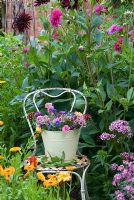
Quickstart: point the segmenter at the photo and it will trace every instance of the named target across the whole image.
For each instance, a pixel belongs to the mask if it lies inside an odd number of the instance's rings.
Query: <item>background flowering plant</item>
[[[89,114],[83,114],[80,112],[70,112],[62,111],[58,112],[54,107],[52,103],[47,103],[46,102],[45,107],[47,110],[47,114],[44,115],[42,112],[37,112],[34,114],[34,118],[33,119],[35,123],[36,121],[36,130],[37,132],[41,132],[42,129],[47,130],[61,131],[65,132],[69,132],[69,131],[74,129],[78,129],[81,127],[86,127],[87,121],[92,118],[91,117]]]

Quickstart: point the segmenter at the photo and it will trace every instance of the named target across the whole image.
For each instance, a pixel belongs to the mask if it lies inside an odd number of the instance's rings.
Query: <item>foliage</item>
[[[79,146],[82,153],[86,154],[91,160],[91,166],[88,175],[88,181],[90,194],[94,200],[108,199],[113,198],[112,174],[110,166],[114,161],[120,163],[119,153],[120,149],[117,143],[115,152],[112,145],[100,140],[99,135],[103,132],[108,132],[109,124],[114,121],[120,119],[128,121],[131,127],[133,136],[134,130],[134,121],[133,117],[134,107],[134,60],[133,37],[133,14],[132,10],[133,4],[124,1],[116,10],[112,8],[110,1],[102,1],[103,5],[103,9],[95,12],[94,7],[97,1],[92,1],[92,5],[82,4],[77,10],[73,9],[64,9],[60,3],[54,2],[39,6],[39,16],[43,25],[43,29],[37,39],[28,45],[29,51],[22,54],[23,44],[18,48],[18,40],[14,37],[7,35],[0,37],[1,42],[0,49],[2,57],[0,65],[1,70],[0,79],[8,81],[4,84],[0,84],[1,92],[0,120],[4,121],[5,125],[0,127],[2,141],[10,146],[14,143],[26,142],[27,137],[29,137],[29,131],[24,119],[21,108],[24,97],[29,92],[39,88],[62,87],[77,89],[83,92],[88,100],[88,112],[91,113],[93,120],[86,128],[82,128],[80,142]],[[64,94],[62,98],[50,101],[60,110],[64,110],[69,108],[72,97]],[[60,18],[58,27],[54,28],[50,22],[51,11],[58,7],[62,12],[62,21]],[[124,140],[122,151],[134,151],[133,145],[133,137],[130,141]],[[123,26],[122,31],[116,31],[111,34],[107,32],[114,23],[119,27]],[[75,108],[82,112],[83,102],[81,98],[76,101]],[[44,102],[49,102],[50,98],[42,97],[38,102],[40,108]],[[30,113],[33,109],[31,103],[31,99],[27,103],[27,108]],[[12,91],[9,96],[8,90]],[[126,8],[131,10],[126,12]],[[10,137],[10,142],[6,139]],[[22,67],[25,63],[26,68]],[[17,45],[17,51],[14,51]]]
[[[64,183],[68,181],[72,178],[71,177],[70,175],[66,173],[66,176],[61,174],[60,173],[54,176],[55,175],[49,175],[48,174],[49,178],[48,180],[41,172],[40,174],[35,172],[34,170],[36,167],[35,165],[31,170],[29,165],[27,171],[26,170],[26,166],[23,166],[25,160],[31,153],[32,152],[28,149],[31,148],[32,141],[30,140],[29,139],[27,146],[24,148],[20,149],[20,151],[12,152],[9,153],[3,145],[0,150],[1,157],[0,158],[0,199],[5,200],[9,199],[24,200],[31,200],[35,199],[48,200],[54,199],[55,200],[61,200],[66,198],[68,200],[70,199],[69,194],[70,188],[67,190],[61,191],[64,189],[62,189],[66,183]],[[57,175],[61,180],[59,181],[63,181],[61,184],[57,182],[56,185],[52,184],[56,180],[54,180]],[[50,180],[51,179],[50,185],[48,184],[43,184],[46,182]],[[43,176],[44,180],[41,180]],[[42,185],[42,181],[44,181],[43,183]],[[66,178],[66,180],[63,179]]]

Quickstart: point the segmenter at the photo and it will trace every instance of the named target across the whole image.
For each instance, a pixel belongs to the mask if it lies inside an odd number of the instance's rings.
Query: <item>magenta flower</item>
[[[58,34],[60,33],[56,32],[53,34],[53,40],[57,40],[59,36],[60,37],[64,35],[62,34]],[[60,40],[60,39],[59,38],[59,40]]]
[[[95,9],[96,14],[99,15],[102,13],[100,12],[106,12],[106,10],[107,10],[105,6],[101,4],[100,4],[96,6]]]
[[[53,27],[59,27],[60,23],[61,23],[62,11],[61,10],[57,8],[58,9],[53,10],[50,17],[50,22]]]
[[[70,131],[70,127],[68,125],[64,125],[62,128],[62,131],[65,132],[69,132]]]
[[[118,26],[117,28],[117,32],[122,32],[124,30],[124,26]]]
[[[28,53],[30,49],[28,48],[24,48],[22,52],[25,54],[27,54]]]
[[[115,24],[114,24],[108,29],[107,33],[111,35],[117,31],[118,26]]]
[[[124,26],[118,26],[117,24],[113,24],[108,30],[107,32],[110,36],[111,35],[117,32],[122,32],[124,28]]]

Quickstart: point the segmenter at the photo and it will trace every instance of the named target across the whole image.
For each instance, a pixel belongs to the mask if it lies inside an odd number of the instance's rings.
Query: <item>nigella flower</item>
[[[13,28],[17,30],[18,32],[23,33],[30,28],[30,23],[32,19],[32,17],[29,13],[25,13],[25,11],[21,13],[15,18],[15,19],[13,23]]]
[[[38,6],[49,3],[51,1],[49,0],[35,0],[34,2],[34,6]]]
[[[61,10],[57,8],[58,9],[53,10],[50,17],[50,22],[53,27],[59,27],[60,23],[61,23],[62,11]]]

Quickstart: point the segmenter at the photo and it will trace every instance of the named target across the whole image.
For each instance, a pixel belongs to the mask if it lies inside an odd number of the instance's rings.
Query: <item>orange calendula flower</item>
[[[12,167],[5,168],[4,171],[6,173],[9,175],[13,174],[14,172],[15,174],[15,170],[16,171],[14,167],[10,166]]]
[[[2,166],[0,164],[0,175],[2,175],[4,170]]]
[[[41,133],[42,131],[41,127],[38,127],[37,125],[36,130],[37,133]]]
[[[43,176],[42,172],[38,172],[37,175],[38,179],[43,182],[46,180],[44,174]]]
[[[57,180],[49,179],[47,181],[46,179],[43,183],[44,187],[48,188],[49,187],[53,186],[53,187],[58,185],[58,181]]]
[[[74,166],[68,166],[64,168],[67,169],[65,170],[72,171],[76,169],[76,167]]]
[[[4,156],[0,155],[0,159],[4,159]]]
[[[27,171],[24,176],[24,178],[28,177],[30,173],[31,172]]]
[[[26,178],[28,175],[29,177],[30,171],[34,171],[35,170],[35,166],[33,165],[28,165],[30,166],[25,166],[24,169],[25,170],[27,171],[24,176]]]
[[[0,121],[0,126],[4,125],[4,122],[2,121]]]
[[[47,177],[52,180],[57,180],[57,175],[52,174],[48,174],[48,176]]]
[[[62,172],[58,174],[57,179],[58,177],[58,182],[62,182],[71,181],[71,177],[70,173],[64,172]]]
[[[11,147],[9,151],[12,152],[16,152],[21,150],[21,148],[19,147],[12,147],[12,149]]]
[[[11,180],[10,179],[10,175],[15,173],[15,171],[16,171],[14,167],[11,167],[13,166],[3,169],[2,165],[1,167],[0,165],[0,175],[4,176],[7,181]]]
[[[27,165],[29,166],[25,166],[24,169],[25,170],[30,171],[34,171],[35,167],[34,165]]]

